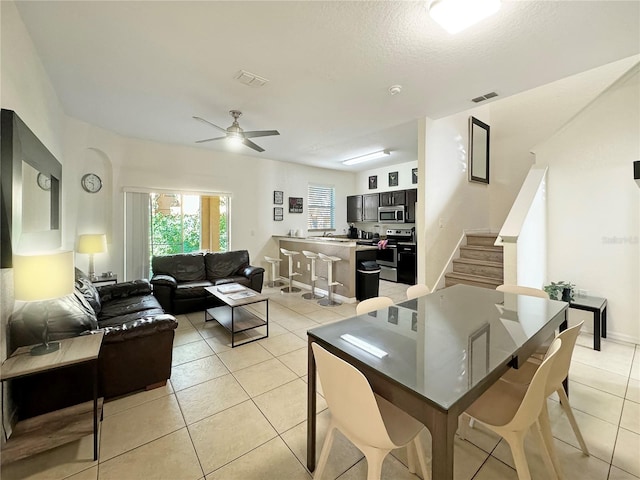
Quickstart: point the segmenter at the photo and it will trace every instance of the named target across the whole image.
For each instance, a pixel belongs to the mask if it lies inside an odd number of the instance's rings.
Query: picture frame
[[[399,186],[398,185],[398,171],[394,171],[396,172],[390,172],[388,175],[388,181],[389,187]]]
[[[283,204],[284,194],[283,196],[283,191],[274,191],[273,194],[273,203],[277,205],[281,205]]]
[[[303,198],[301,197],[289,197],[289,213],[303,213]]]
[[[375,176],[370,176],[368,177],[369,183],[369,189],[377,189],[377,175],[373,175]]]
[[[411,183],[413,184],[417,184],[418,182],[418,168],[412,168],[412,179]]]
[[[283,207],[274,207],[273,210],[273,220],[276,221],[283,221],[283,211],[284,211]]]
[[[480,183],[489,184],[490,158],[490,126],[471,115],[469,118],[469,157],[468,161],[469,181]]]

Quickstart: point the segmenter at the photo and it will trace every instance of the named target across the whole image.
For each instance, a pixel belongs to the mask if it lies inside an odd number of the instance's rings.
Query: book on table
[[[225,284],[217,286],[218,291],[223,294],[228,294],[232,293],[241,292],[245,290],[245,287],[237,283],[231,283],[229,284]]]
[[[256,292],[251,291],[247,289],[248,290],[236,293],[234,293],[229,295],[229,298],[233,300],[242,300],[240,299],[251,297],[256,295]]]

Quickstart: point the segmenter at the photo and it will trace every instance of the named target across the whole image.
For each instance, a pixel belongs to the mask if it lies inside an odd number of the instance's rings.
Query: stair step
[[[495,262],[465,258],[453,259],[453,272],[492,278],[502,282],[504,277],[504,268],[502,262]]]
[[[468,233],[466,236],[468,246],[494,246],[495,241],[497,240],[498,234],[494,233]]]
[[[460,258],[483,260],[500,263],[503,263],[503,246],[460,246]]]
[[[491,289],[495,289],[499,285],[503,283],[502,281],[497,279],[461,273],[445,273],[445,287],[452,286],[458,284],[462,284],[486,288]]]

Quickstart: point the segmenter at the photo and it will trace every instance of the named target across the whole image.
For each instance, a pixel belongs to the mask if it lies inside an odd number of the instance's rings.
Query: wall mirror
[[[57,248],[61,245],[60,223],[62,165],[13,111],[1,109],[1,163],[2,209],[0,238],[1,246],[1,268],[12,268],[12,252],[27,253],[31,251]]]
[[[469,117],[469,181],[489,184],[490,147],[490,126],[474,117]]]

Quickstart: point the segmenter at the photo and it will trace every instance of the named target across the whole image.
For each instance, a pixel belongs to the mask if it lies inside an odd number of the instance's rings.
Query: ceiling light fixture
[[[386,157],[384,156],[388,156],[392,153],[387,150],[382,150],[380,151],[374,152],[364,155],[345,160],[342,163],[345,165],[352,165],[379,158]]]
[[[500,9],[500,0],[433,0],[429,7],[429,13],[431,17],[449,33],[454,34],[459,32],[495,13]]]

